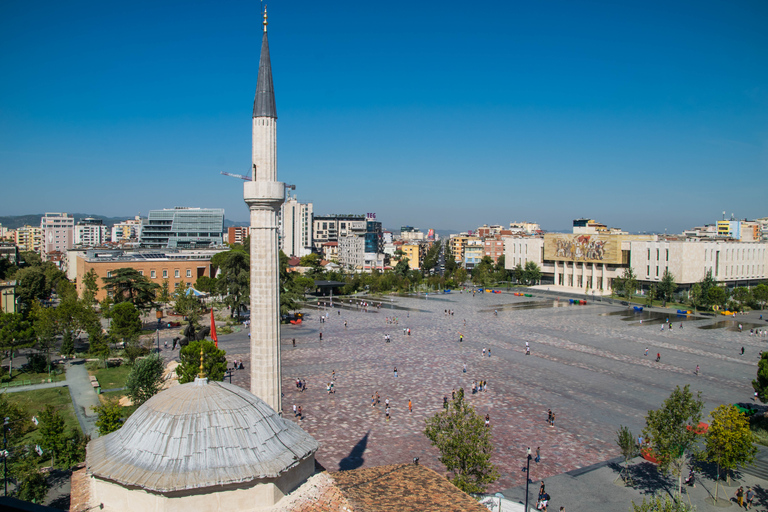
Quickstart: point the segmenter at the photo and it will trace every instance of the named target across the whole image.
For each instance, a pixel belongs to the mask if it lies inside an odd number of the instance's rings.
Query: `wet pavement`
[[[707,413],[719,404],[750,400],[760,351],[768,345],[768,340],[726,328],[702,329],[696,327],[723,322],[722,317],[681,317],[661,311],[628,312],[626,306],[603,304],[574,305],[564,301],[499,294],[452,294],[416,298],[386,297],[380,310],[372,306],[367,313],[346,303],[343,309],[312,306],[301,326],[282,326],[283,416],[293,420],[292,405],[303,406],[304,420],[295,420],[322,444],[316,458],[330,471],[410,461],[414,458],[443,473],[437,452],[423,435],[424,420],[441,409],[442,397],[463,386],[479,415],[490,414],[495,449],[494,458],[502,477],[490,490],[498,490],[524,484],[525,447],[541,447],[542,459],[531,476],[535,480],[595,464],[619,455],[615,442],[617,427],[625,424],[637,435],[642,428],[646,411],[657,408],[676,385],[690,384],[702,393]],[[233,383],[249,388],[247,334],[243,332],[219,337],[219,346],[227,351],[228,360],[242,359],[247,370],[234,372]],[[488,391],[471,395],[472,380],[488,380]],[[307,379],[308,388],[302,394],[295,386],[295,378]],[[325,391],[335,369],[335,395]],[[557,414],[553,428],[546,421],[548,408]],[[371,394],[379,392],[382,404],[371,407]],[[390,420],[385,419],[384,402],[388,397],[391,409]],[[673,329],[659,329],[668,316]],[[491,357],[483,356],[482,348],[491,348]],[[525,356],[525,342],[530,343],[531,355]],[[319,315],[327,313],[329,319],[321,324]],[[413,413],[408,413],[408,400],[413,402]],[[384,334],[390,334],[391,343],[384,343]],[[696,365],[701,367],[700,375],[693,375]],[[396,316],[397,324],[386,322]]]

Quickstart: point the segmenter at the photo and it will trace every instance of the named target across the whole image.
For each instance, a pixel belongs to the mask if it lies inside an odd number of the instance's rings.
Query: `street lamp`
[[[527,449],[527,465],[525,470],[526,474],[526,487],[525,508],[525,512],[528,512],[529,508],[529,484],[531,480],[530,477],[530,462],[532,458],[531,453],[531,449],[529,446]]]

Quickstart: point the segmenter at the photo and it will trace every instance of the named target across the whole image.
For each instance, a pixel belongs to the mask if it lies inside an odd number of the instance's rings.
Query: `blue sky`
[[[459,230],[523,220],[540,222],[545,229],[567,229],[574,218],[586,216],[632,231],[676,231],[718,220],[724,210],[741,218],[768,217],[768,1],[677,2],[495,1],[472,3],[425,1],[401,4],[342,0],[335,3],[275,0],[269,3],[269,35],[278,113],[278,179],[296,185],[299,201],[313,201],[316,214],[375,212],[384,225]],[[0,216],[63,210],[125,216],[178,205],[224,207],[229,220],[247,220],[241,181],[219,175],[219,171],[247,173],[250,166],[250,121],[261,39],[259,2],[94,2],[0,2],[0,166],[3,188]]]

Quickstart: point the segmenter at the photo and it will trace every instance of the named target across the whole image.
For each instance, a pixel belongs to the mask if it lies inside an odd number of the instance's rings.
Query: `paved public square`
[[[615,441],[617,427],[624,424],[639,435],[647,410],[658,408],[675,386],[688,384],[702,393],[707,413],[721,403],[750,402],[759,353],[768,340],[749,335],[749,328],[768,328],[755,314],[726,322],[723,317],[668,317],[673,328],[661,330],[668,313],[636,313],[618,304],[571,305],[565,300],[539,296],[521,298],[506,292],[499,294],[466,292],[415,297],[357,298],[370,301],[368,311],[335,298],[333,308],[312,306],[300,326],[284,325],[282,329],[283,414],[293,420],[292,405],[302,406],[304,419],[296,421],[322,444],[316,459],[330,471],[410,461],[414,458],[443,473],[436,451],[422,433],[425,419],[441,409],[444,396],[463,386],[469,401],[482,416],[490,415],[495,450],[493,459],[502,476],[489,490],[496,491],[524,484],[525,447],[541,447],[541,463],[532,464],[531,479],[538,480],[604,461],[619,454]],[[233,383],[249,388],[248,338],[244,331],[219,337],[219,347],[227,351],[227,360],[242,359],[247,369],[234,374]],[[471,395],[472,381],[488,380],[487,391]],[[298,392],[294,379],[306,379],[306,392]],[[335,370],[335,395],[325,392]],[[546,422],[548,408],[556,414],[554,427]],[[391,418],[386,421],[384,400],[390,400]],[[382,403],[371,406],[371,395],[378,392]],[[530,343],[531,355],[525,355],[525,342]],[[482,348],[491,349],[491,357],[483,356]],[[740,334],[735,326],[740,322],[746,327]],[[413,402],[413,413],[408,413],[408,400]],[[395,316],[397,324],[386,323]]]

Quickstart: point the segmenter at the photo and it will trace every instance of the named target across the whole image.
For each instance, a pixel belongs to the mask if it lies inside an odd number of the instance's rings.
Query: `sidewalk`
[[[623,463],[623,458],[617,458],[548,478],[543,480],[550,496],[549,509],[557,511],[563,505],[567,511],[578,511],[625,512],[630,510],[631,501],[639,505],[644,497],[650,499],[656,494],[673,496],[677,490],[677,480],[671,476],[667,477],[658,472],[656,465],[639,457],[630,461],[630,470],[634,483],[632,487],[625,486],[621,480],[615,482]],[[745,467],[729,485],[718,484],[718,504],[714,505],[715,483],[712,479],[697,473],[695,488],[683,484],[683,500],[695,506],[697,511],[716,511],[735,504],[734,494],[739,486],[752,487],[757,495],[754,504],[754,510],[765,510],[768,503],[768,481],[753,475],[751,469]],[[529,484],[529,510],[535,511],[537,495],[541,480],[536,478],[535,463],[530,463],[533,482]],[[525,485],[501,491],[504,497],[514,502],[525,503]],[[768,449],[759,446],[758,460],[768,458]]]
[[[84,434],[90,435],[92,439],[98,437],[95,423],[98,415],[94,412],[93,407],[100,406],[101,403],[95,390],[91,384],[85,365],[85,360],[75,360],[68,363],[66,383],[69,389],[76,415]]]
[[[36,384],[24,386],[17,386],[13,387],[5,388],[0,392],[6,393],[10,393],[32,391],[42,389],[60,387],[64,387],[68,386],[67,380],[57,381],[58,382]]]

